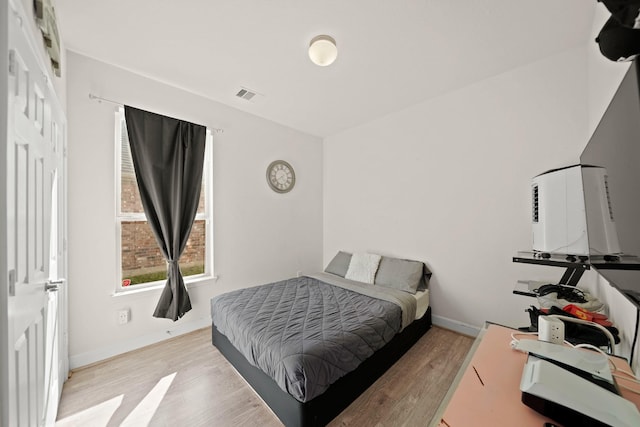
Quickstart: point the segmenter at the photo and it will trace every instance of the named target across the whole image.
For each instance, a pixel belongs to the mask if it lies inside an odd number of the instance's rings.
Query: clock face
[[[295,174],[291,164],[281,160],[276,160],[269,165],[266,176],[269,186],[275,191],[279,193],[285,193],[291,190],[295,184]]]

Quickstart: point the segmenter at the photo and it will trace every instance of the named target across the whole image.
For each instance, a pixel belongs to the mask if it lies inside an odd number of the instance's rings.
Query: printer
[[[540,413],[566,426],[595,426],[636,427],[640,426],[640,413],[635,404],[621,397],[609,365],[608,357],[599,353],[572,348],[546,342],[533,340],[521,340],[514,348],[529,354],[523,370],[520,386],[523,403]]]

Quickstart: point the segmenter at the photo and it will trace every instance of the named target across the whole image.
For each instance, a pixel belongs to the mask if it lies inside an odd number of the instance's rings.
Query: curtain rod
[[[115,101],[105,98],[97,96],[91,93],[88,94],[89,99],[94,100],[95,100],[100,103],[105,102],[120,106],[124,106],[124,104],[120,102]],[[218,128],[209,128],[215,133],[224,133],[224,129]]]

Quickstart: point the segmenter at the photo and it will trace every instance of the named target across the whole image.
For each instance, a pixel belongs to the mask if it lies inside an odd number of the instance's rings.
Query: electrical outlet
[[[118,311],[118,323],[121,324],[125,324],[129,322],[130,320],[130,310],[128,309],[123,309]]]
[[[545,316],[539,316],[538,321],[538,338],[540,341],[544,341],[556,344],[563,344],[564,340],[564,323],[559,319],[551,317]]]

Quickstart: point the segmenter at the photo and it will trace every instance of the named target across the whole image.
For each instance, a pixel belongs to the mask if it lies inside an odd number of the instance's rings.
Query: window
[[[165,284],[166,278],[166,263],[146,218],[141,202],[131,156],[123,107],[116,114],[116,175],[117,201],[116,205],[117,233],[117,244],[120,278],[116,291],[130,290],[133,286],[137,289]],[[207,130],[205,156],[202,186],[198,208],[193,226],[184,251],[180,259],[180,267],[186,282],[213,277],[213,236],[211,216],[212,206],[212,175],[211,171],[212,143],[211,133]]]

